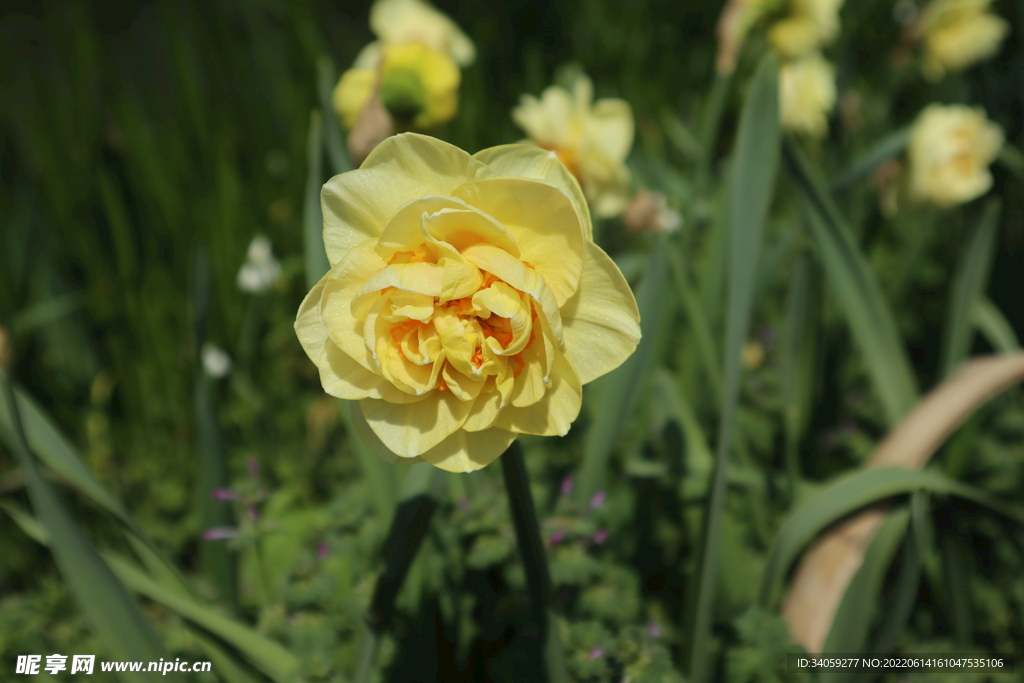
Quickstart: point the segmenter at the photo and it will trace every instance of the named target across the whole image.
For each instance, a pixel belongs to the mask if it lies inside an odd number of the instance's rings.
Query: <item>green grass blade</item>
[[[132,562],[114,553],[104,553],[103,557],[112,570],[128,588],[164,606],[233,647],[257,669],[277,683],[289,683],[299,666],[298,660],[278,643],[225,616],[206,607],[188,596],[184,596],[159,584]]]
[[[691,281],[680,244],[669,244],[666,250],[676,288],[680,293],[681,302],[686,313],[687,319],[694,336],[694,340],[701,358],[704,370],[717,402],[722,401],[722,379],[720,371],[721,366],[714,342],[709,321],[699,296]]]
[[[974,331],[973,314],[987,287],[995,247],[1001,203],[998,199],[992,199],[986,205],[978,226],[962,254],[954,277],[945,326],[941,366],[943,377],[950,377],[956,369],[968,356]]]
[[[909,143],[910,135],[910,128],[904,128],[891,133],[877,142],[850,165],[844,172],[840,173],[832,185],[832,192],[841,191],[867,176],[889,159],[902,153]]]
[[[805,196],[807,222],[814,247],[832,290],[839,300],[855,340],[863,356],[874,387],[883,405],[889,424],[894,425],[916,402],[918,389],[909,359],[901,341],[893,314],[885,299],[880,286],[866,259],[855,243],[844,221],[794,142],[788,140],[785,146],[788,165]]]
[[[95,479],[77,456],[74,448],[60,432],[50,417],[23,391],[12,387],[17,398],[21,421],[30,450],[62,479],[94,503],[129,524],[129,517],[120,502]],[[16,443],[15,427],[11,419],[11,409],[5,392],[0,392],[0,436],[12,451]]]
[[[730,452],[733,442],[742,373],[741,352],[748,336],[764,230],[774,191],[780,152],[778,88],[778,60],[772,55],[763,60],[756,73],[741,114],[733,164],[729,223],[730,229],[729,298],[726,323],[724,390],[722,399],[715,466],[707,515],[705,521],[697,586],[691,594],[687,624],[689,637],[689,677],[692,683],[704,683],[708,675],[709,648],[715,587],[720,551],[720,540]]]
[[[795,486],[800,477],[799,448],[810,418],[816,356],[817,329],[815,325],[816,293],[818,285],[816,272],[808,254],[801,254],[793,271],[786,305],[787,309],[782,350],[782,389],[786,463],[791,486]]]
[[[205,652],[212,665],[212,669],[224,683],[258,683],[235,658],[235,657],[212,639],[204,635],[197,629],[190,629],[190,634]]]
[[[996,305],[987,298],[983,297],[976,302],[972,316],[972,320],[977,328],[995,350],[1003,354],[1016,352],[1021,350],[1021,345],[1012,326]]]
[[[656,349],[667,311],[671,310],[671,298],[666,295],[669,273],[666,253],[668,248],[666,236],[659,236],[651,253],[647,273],[638,289],[636,297],[641,319],[642,337],[634,354],[604,380],[603,394],[586,437],[583,460],[574,486],[574,497],[581,506],[586,504],[592,494],[603,487],[611,455],[638,403],[653,367]]]
[[[927,513],[927,494],[919,490],[911,496],[909,532],[905,537],[901,562],[895,585],[887,601],[884,620],[872,641],[869,651],[873,653],[886,654],[892,653],[909,622],[916,604],[922,575],[922,551],[919,541],[921,521],[919,515]],[[851,683],[871,683],[876,677],[873,672],[864,672],[852,678]],[[875,600],[877,593],[869,595],[869,599]]]
[[[325,55],[317,59],[317,88],[323,127],[323,138],[333,174],[340,174],[352,169],[353,165],[348,153],[342,134],[341,128],[333,107],[332,94],[336,79],[336,72],[334,64],[330,57]]]
[[[304,198],[303,220],[304,232],[305,264],[307,287],[311,290],[321,278],[330,268],[323,240],[323,224],[320,201],[320,194],[323,183],[322,159],[323,155],[322,132],[322,120],[320,112],[314,109],[310,114],[307,144],[307,174]]]
[[[958,482],[932,470],[911,470],[900,468],[867,468],[839,477],[819,490],[792,513],[781,528],[772,547],[762,583],[761,602],[766,608],[773,602],[789,568],[800,553],[822,530],[849,514],[874,503],[890,498],[924,490],[936,495],[954,495],[977,503],[1008,519],[1024,524],[1024,511],[994,498],[982,491]]]
[[[1005,144],[999,154],[998,160],[1005,168],[1011,172],[1020,183],[1024,183],[1024,155],[1015,147],[1009,144]]]
[[[9,421],[13,428],[13,451],[24,476],[29,496],[40,526],[50,541],[50,549],[62,576],[75,600],[90,623],[96,636],[113,655],[119,659],[154,661],[166,657],[166,653],[151,624],[78,527],[56,495],[40,474],[21,426],[17,399],[5,373],[0,376]],[[120,680],[141,682],[145,676],[125,672]],[[171,680],[181,681],[181,677],[176,675]]]
[[[822,653],[860,653],[864,651],[887,572],[901,543],[907,536],[909,510],[902,509],[888,515],[865,553],[863,562],[851,581],[838,608]],[[823,683],[829,683],[849,680],[849,675],[845,672],[830,672],[821,678]]]
[[[383,461],[380,457],[371,452],[358,436],[353,421],[353,411],[359,410],[357,401],[339,401],[339,412],[345,425],[348,445],[355,454],[366,481],[372,490],[372,500],[381,525],[386,526],[390,524],[398,503],[398,482],[396,466]],[[355,417],[362,417],[361,413]]]

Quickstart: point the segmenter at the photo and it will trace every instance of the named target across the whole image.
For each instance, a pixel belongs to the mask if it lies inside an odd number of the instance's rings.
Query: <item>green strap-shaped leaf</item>
[[[107,552],[102,555],[113,571],[129,588],[166,607],[232,646],[256,668],[277,683],[288,683],[299,666],[298,660],[278,643],[229,618],[202,605],[190,597],[171,590],[156,582],[134,563],[115,553]]]
[[[996,198],[987,203],[977,228],[963,252],[955,274],[945,326],[941,369],[943,377],[950,377],[958,365],[966,359],[969,353],[974,329],[973,316],[988,284],[997,233],[1001,202]]]
[[[1012,326],[1005,316],[993,302],[985,297],[981,297],[976,303],[972,315],[972,319],[978,330],[995,350],[1003,354],[1016,352],[1021,350],[1021,345]]]
[[[584,450],[584,456],[574,488],[574,497],[581,506],[586,504],[592,494],[603,486],[610,458],[623,432],[624,426],[631,418],[653,369],[655,353],[667,313],[671,310],[672,301],[666,286],[669,278],[667,258],[668,245],[665,236],[659,236],[651,253],[647,273],[637,292],[637,299],[643,335],[634,354],[604,380],[603,393],[587,435]]]
[[[788,165],[804,194],[808,226],[814,247],[832,290],[839,299],[851,331],[863,356],[874,387],[883,405],[889,425],[895,425],[917,400],[918,388],[891,309],[885,299],[880,286],[865,257],[855,243],[842,217],[795,143],[787,141],[785,148]]]
[[[337,117],[333,108],[332,95],[335,84],[336,72],[334,64],[330,57],[323,55],[317,59],[317,87],[323,126],[323,138],[333,174],[343,173],[353,168],[352,162],[348,154]]]
[[[840,191],[867,176],[889,159],[902,153],[909,143],[910,137],[910,128],[904,128],[891,133],[877,142],[853,162],[846,171],[842,172],[832,184],[832,188],[834,192]]]
[[[7,375],[0,372],[0,391],[5,397],[8,422],[12,428],[12,449],[22,471],[31,502],[40,526],[50,541],[50,548],[62,576],[97,637],[114,656],[123,660],[157,661],[168,656],[151,624],[78,527],[56,495],[40,474],[21,425],[19,404]],[[127,672],[119,675],[122,680],[143,682],[144,675]],[[170,680],[180,681],[181,677],[175,674]]]
[[[741,114],[733,162],[729,222],[729,302],[727,306],[724,381],[715,466],[707,515],[705,521],[697,586],[689,598],[690,608],[687,622],[689,638],[689,678],[694,683],[702,683],[706,680],[716,575],[718,571],[722,519],[728,474],[729,455],[735,436],[734,430],[742,376],[742,350],[748,336],[765,225],[774,192],[780,152],[778,85],[778,58],[772,53],[763,60],[754,77]]]
[[[307,173],[303,209],[303,228],[307,287],[311,289],[330,268],[323,240],[323,224],[320,195],[323,184],[323,170],[322,166],[323,150],[322,138],[323,132],[322,118],[319,110],[314,109],[310,114],[307,144]]]
[[[789,568],[798,556],[813,539],[827,527],[849,514],[882,500],[924,490],[936,495],[953,495],[973,501],[1008,519],[1024,525],[1024,511],[994,498],[982,491],[956,481],[932,470],[912,470],[901,468],[866,468],[840,477],[822,488],[792,513],[782,527],[771,550],[762,585],[761,602],[766,608],[773,602]]]
[[[822,653],[858,653],[864,651],[871,625],[875,617],[879,596],[889,568],[906,534],[910,512],[906,507],[887,516],[876,536],[866,551],[863,562],[851,581],[838,608]],[[841,683],[850,679],[849,672],[823,672],[822,683]]]

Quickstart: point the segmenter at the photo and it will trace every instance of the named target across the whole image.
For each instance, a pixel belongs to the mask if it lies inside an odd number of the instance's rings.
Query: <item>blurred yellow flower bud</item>
[[[779,81],[779,90],[781,121],[786,130],[816,138],[824,137],[828,130],[828,117],[835,105],[837,98],[835,82],[835,71],[832,65],[817,52],[808,56],[783,64],[780,70]]]
[[[590,78],[579,74],[568,89],[558,86],[547,87],[539,99],[531,95],[522,95],[519,106],[512,111],[512,118],[534,144],[552,151],[578,179],[597,216],[608,217],[620,214],[628,203],[629,172],[625,160],[632,146],[634,131],[634,122],[631,106],[622,99],[608,98],[593,102],[593,90]]]
[[[988,11],[991,0],[934,0],[921,12],[915,32],[922,41],[924,49],[923,71],[930,80],[938,80],[950,71],[960,71],[995,54],[1010,28],[1006,20]]]
[[[459,69],[448,55],[423,43],[411,43],[388,45],[372,44],[363,51],[353,68],[344,73],[333,93],[333,106],[348,129],[354,128],[361,112],[375,92],[399,129],[426,131],[438,128],[448,122],[456,113],[461,75]]]
[[[999,126],[989,121],[981,108],[973,108],[961,105],[931,105],[920,114],[913,128],[908,150],[910,173],[910,193],[912,200],[932,203],[941,207],[951,207],[983,195],[992,186],[992,176],[987,168],[996,158],[1003,144],[1003,134]]]
[[[808,54],[833,41],[839,34],[839,12],[844,0],[792,0],[790,4],[791,10],[790,16],[775,23],[769,30],[769,40],[778,51],[788,58],[797,58]]]
[[[370,27],[384,44],[422,43],[439,52],[446,54],[458,65],[464,67],[472,63],[475,58],[475,48],[472,42],[453,21],[424,0],[378,0],[371,9],[370,18]]]

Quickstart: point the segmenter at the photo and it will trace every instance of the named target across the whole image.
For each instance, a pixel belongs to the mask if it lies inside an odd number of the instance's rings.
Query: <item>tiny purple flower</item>
[[[567,497],[571,494],[573,487],[573,479],[570,475],[563,478],[561,483],[560,490],[561,496]]]
[[[601,528],[593,535],[592,539],[593,543],[600,545],[604,543],[609,537],[611,533],[605,528]]]
[[[647,624],[646,629],[649,636],[653,638],[660,638],[663,634],[662,628],[659,623],[652,621]]]
[[[317,549],[317,558],[320,560],[324,560],[329,554],[329,548],[327,542],[319,542]]]
[[[256,523],[259,519],[259,513],[255,505],[251,504],[246,505],[247,514],[251,522]]]
[[[551,535],[549,539],[549,547],[553,547],[564,540],[566,535],[563,531],[554,531]]]
[[[592,496],[590,502],[590,507],[593,509],[600,509],[605,504],[606,495],[603,490],[597,490]]]
[[[240,534],[239,530],[234,527],[212,527],[203,532],[202,538],[207,541],[213,541],[237,538]]]
[[[590,652],[589,657],[590,661],[594,661],[604,656],[605,652],[603,648],[599,647],[594,647]]]
[[[254,480],[258,478],[259,474],[259,461],[255,458],[248,458],[246,464],[248,472],[250,476]]]
[[[224,501],[236,500],[236,496],[234,492],[227,488],[217,488],[212,490],[210,494],[213,499]]]
[[[458,506],[461,511],[465,511],[469,509],[469,501],[468,497],[464,496],[458,500]]]

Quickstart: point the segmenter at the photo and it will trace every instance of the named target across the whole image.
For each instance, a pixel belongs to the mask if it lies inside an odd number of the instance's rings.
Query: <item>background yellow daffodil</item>
[[[579,181],[597,216],[606,217],[620,214],[628,204],[630,174],[624,162],[631,149],[634,135],[634,122],[631,106],[622,99],[608,98],[593,101],[593,85],[587,76],[578,74],[569,87],[553,86],[546,88],[539,99],[531,95],[523,95],[512,115],[514,122],[525,131],[530,141],[555,153]]]

